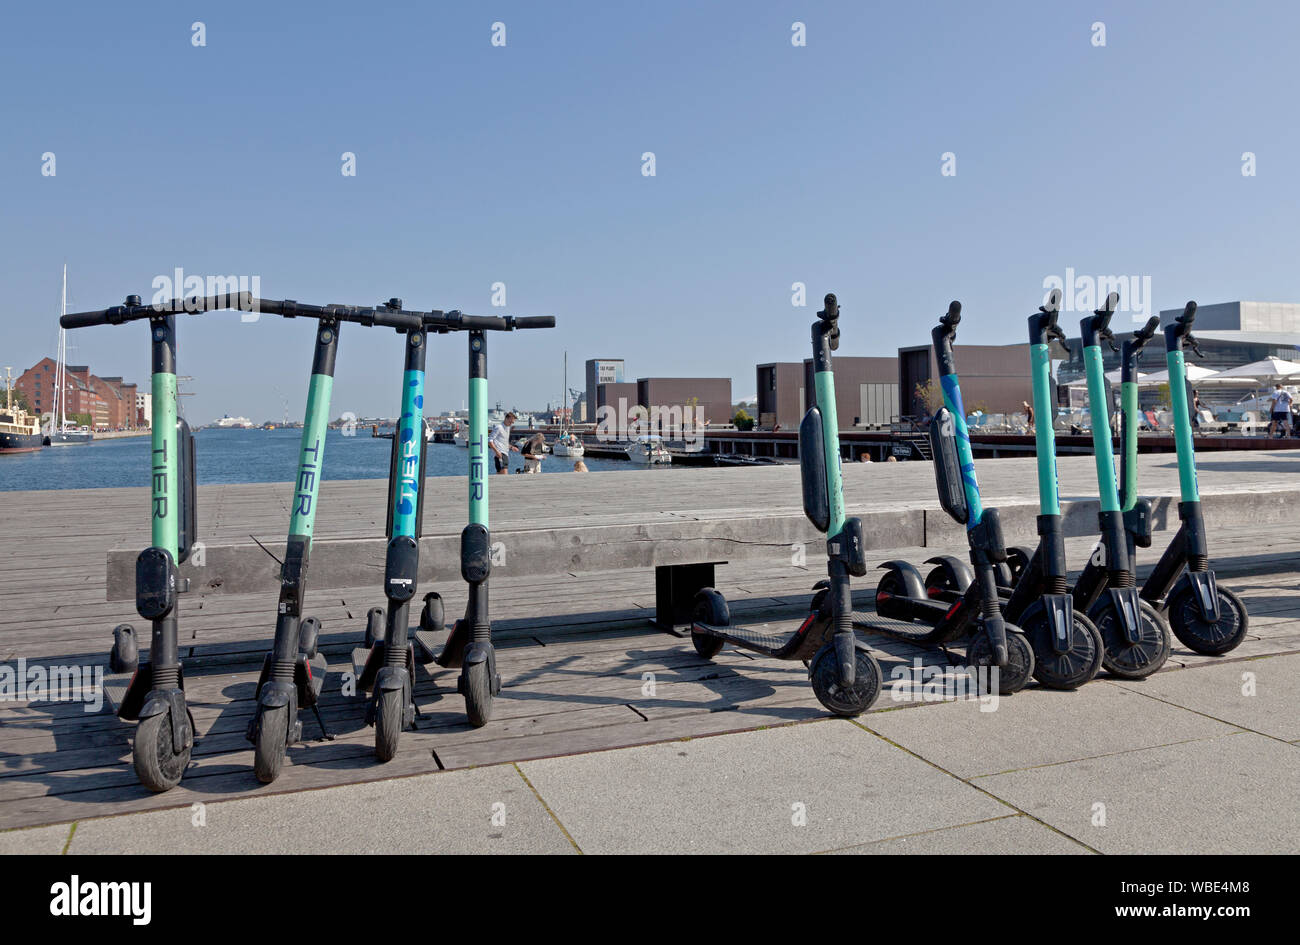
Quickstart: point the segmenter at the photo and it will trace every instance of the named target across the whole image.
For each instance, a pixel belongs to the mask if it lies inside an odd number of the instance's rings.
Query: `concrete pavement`
[[[996,712],[980,711],[976,702],[931,704],[872,714],[858,721],[826,719],[746,732],[110,817],[0,833],[0,853],[294,853],[298,852],[535,853],[1293,853],[1300,845],[1296,784],[1300,782],[1300,655],[1283,655],[1164,673],[1144,682],[1096,681],[1073,694],[1036,691],[1001,700]]]

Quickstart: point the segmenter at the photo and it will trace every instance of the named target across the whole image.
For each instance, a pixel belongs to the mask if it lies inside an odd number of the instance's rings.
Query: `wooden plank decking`
[[[423,713],[416,731],[404,733],[398,757],[383,767],[373,760],[371,730],[361,725],[362,705],[340,688],[367,609],[382,602],[377,579],[361,587],[311,587],[308,608],[323,621],[322,648],[331,666],[322,712],[337,739],[317,742],[315,721],[305,715],[306,742],[290,750],[291,763],[275,786],[259,786],[251,775],[251,750],[243,738],[257,669],[273,628],[274,593],[186,595],[181,626],[189,692],[199,734],[193,765],[179,789],[153,796],[139,786],[129,764],[131,727],[104,711],[88,715],[79,703],[0,702],[0,830],[241,795],[287,791],[788,723],[822,715],[800,665],[761,660],[727,649],[714,664],[698,659],[689,643],[646,628],[654,604],[651,571],[630,569],[528,577],[494,576],[493,603],[506,687],[492,723],[477,731],[466,726],[453,672],[417,670],[417,701]],[[105,666],[112,625],[138,622],[131,601],[106,601],[104,561],[108,548],[145,539],[142,489],[6,494],[0,521],[0,661]],[[638,521],[685,514],[704,519],[798,510],[798,495],[785,480],[765,484],[763,469],[510,477],[493,493],[494,529]],[[1216,530],[1211,551],[1226,584],[1242,593],[1252,616],[1252,634],[1233,658],[1300,650],[1300,594],[1294,569],[1300,550],[1295,525],[1284,522]],[[774,549],[773,559],[720,568],[718,579],[739,617],[790,625],[818,576],[815,550],[806,569],[791,565],[787,549]],[[227,538],[256,533],[274,552],[287,516],[287,486],[200,487],[201,535]],[[933,482],[920,463],[847,469],[850,511],[892,503],[903,509],[932,503]],[[328,482],[318,534],[377,534],[383,527],[382,484]],[[1290,490],[1290,464],[1256,455],[1215,484],[1215,470],[1202,473],[1203,489],[1284,494]],[[1017,459],[980,465],[991,503],[1034,494],[1032,466]],[[460,531],[459,483],[452,481],[446,499],[425,508],[433,529]],[[1167,456],[1163,465],[1144,472],[1144,492],[1171,491]],[[904,644],[880,647],[886,671],[918,654]],[[449,616],[464,607],[463,584],[441,583]],[[1085,473],[1062,462],[1063,490],[1079,489]],[[1169,671],[1209,661],[1178,649]],[[1071,560],[1082,562],[1088,540],[1071,540]],[[858,581],[860,604],[870,603],[871,577]],[[878,709],[896,708],[886,695]]]

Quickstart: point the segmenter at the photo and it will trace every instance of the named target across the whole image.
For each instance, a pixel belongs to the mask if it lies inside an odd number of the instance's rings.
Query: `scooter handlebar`
[[[1159,316],[1151,316],[1143,327],[1134,333],[1133,341],[1140,347],[1152,338],[1159,327]]]
[[[940,325],[950,332],[954,331],[961,319],[961,313],[962,307],[959,301],[954,300],[950,304],[947,313],[940,318]]]
[[[553,316],[520,316],[507,319],[513,322],[513,327],[519,329],[552,328],[556,326],[556,318]]]
[[[824,321],[831,322],[835,322],[839,316],[839,305],[837,297],[834,293],[828,293],[824,298],[824,309],[817,313],[818,317]]]

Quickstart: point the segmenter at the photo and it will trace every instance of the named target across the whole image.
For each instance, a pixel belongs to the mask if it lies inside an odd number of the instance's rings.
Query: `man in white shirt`
[[[1275,426],[1282,430],[1285,436],[1290,434],[1289,425],[1292,395],[1278,382],[1272,395],[1271,418],[1268,430],[1268,438],[1273,438]]]
[[[495,468],[498,474],[509,473],[509,454],[511,450],[518,451],[516,447],[509,444],[509,437],[511,429],[517,418],[512,411],[504,416],[504,422],[492,425],[489,432],[488,444],[494,456]]]

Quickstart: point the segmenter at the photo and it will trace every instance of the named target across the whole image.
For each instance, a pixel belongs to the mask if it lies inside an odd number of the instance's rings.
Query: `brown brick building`
[[[87,414],[91,419],[91,426],[96,429],[132,428],[138,426],[137,397],[137,385],[117,377],[101,378],[90,373],[89,365],[65,365],[64,414],[69,417],[78,414]],[[23,392],[37,416],[51,412],[54,405],[56,362],[47,356],[15,380],[15,388]]]

